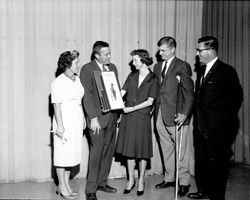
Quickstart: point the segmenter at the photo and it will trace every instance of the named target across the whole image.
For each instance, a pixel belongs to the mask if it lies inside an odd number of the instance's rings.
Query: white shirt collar
[[[173,57],[168,60],[163,62],[162,66],[162,70],[164,68],[166,61],[167,63],[167,68],[165,72],[166,75],[167,70],[170,65],[172,61],[175,57],[174,55]]]
[[[204,74],[204,78],[205,77],[214,64],[218,59],[218,57],[215,58],[211,61],[208,63],[207,62],[206,69]]]
[[[101,70],[102,71],[103,71],[103,67],[105,67],[106,70],[109,71],[109,69],[107,65],[104,65],[100,63],[95,59],[95,60],[97,64]]]

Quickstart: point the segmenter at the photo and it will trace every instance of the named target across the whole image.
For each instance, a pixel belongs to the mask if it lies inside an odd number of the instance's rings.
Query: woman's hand
[[[62,139],[64,134],[65,130],[63,126],[57,126],[57,128],[55,134],[61,139]]]

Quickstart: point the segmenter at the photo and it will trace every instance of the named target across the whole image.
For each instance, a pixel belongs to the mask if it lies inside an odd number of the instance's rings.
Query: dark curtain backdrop
[[[250,120],[250,110],[249,106],[250,102],[249,94],[250,84],[250,72],[249,68],[250,64],[250,37],[249,39],[250,31],[250,1],[204,1],[203,8],[202,31],[202,35],[212,35],[217,37],[219,41],[219,57],[225,62],[233,66],[237,70],[244,92],[244,101],[241,109],[239,113],[240,125],[240,129],[233,147],[234,155],[233,159],[237,162],[244,162],[250,164],[250,150],[249,146],[250,142],[250,128],[249,124]]]

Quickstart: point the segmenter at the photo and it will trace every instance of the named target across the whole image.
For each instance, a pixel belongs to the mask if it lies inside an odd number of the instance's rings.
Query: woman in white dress
[[[75,50],[73,52],[67,51],[61,54],[59,58],[57,72],[59,72],[58,77],[51,83],[51,98],[54,108],[53,130],[54,136],[54,164],[59,182],[56,194],[60,195],[65,199],[72,199],[76,198],[80,195],[71,189],[69,182],[70,173],[73,166],[80,164],[81,160],[83,130],[87,126],[83,112],[81,101],[84,94],[84,89],[77,74],[78,74],[80,66],[79,59],[79,52]]]

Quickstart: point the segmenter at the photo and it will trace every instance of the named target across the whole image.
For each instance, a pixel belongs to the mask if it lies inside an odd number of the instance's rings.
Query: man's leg
[[[166,182],[171,182],[175,181],[175,149],[173,141],[173,139],[170,134],[169,131],[173,132],[174,128],[175,127],[172,127],[166,128],[165,124],[163,122],[161,113],[161,109],[159,109],[159,111],[156,124],[157,130],[159,134],[162,151],[164,159],[165,170],[164,175],[165,173],[164,180]]]
[[[96,193],[97,188],[98,184],[98,179],[100,171],[100,167],[102,158],[103,147],[104,143],[104,136],[103,138],[104,131],[105,130],[101,129],[99,130],[99,134],[93,134],[93,131],[89,130],[90,132],[90,136],[91,140],[89,156],[88,167],[88,171],[86,183],[85,193]]]
[[[115,117],[112,113],[110,116],[110,118],[107,126],[104,130],[104,141],[101,161],[100,165],[100,169],[98,181],[98,186],[103,186],[107,185],[107,181],[111,166],[114,154],[115,148],[116,129]]]
[[[188,138],[190,133],[189,132],[189,127],[188,125],[184,125],[182,128],[182,139],[180,156],[179,161],[179,184],[181,185],[185,185],[185,186],[189,185],[190,179],[190,172],[189,168],[190,154],[191,153],[190,148],[189,138]],[[180,140],[180,137],[179,138]]]
[[[209,186],[208,182],[209,174],[208,176],[209,168],[209,160],[208,156],[207,143],[204,136],[203,136],[198,133],[197,133],[195,137],[195,179],[197,187],[198,192],[202,193],[203,194],[208,194],[208,190]]]

